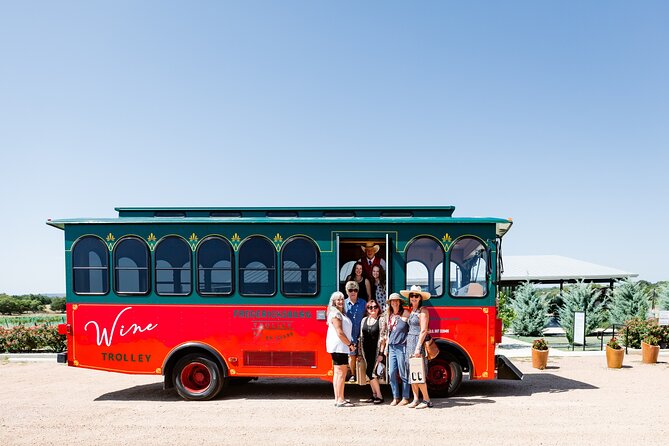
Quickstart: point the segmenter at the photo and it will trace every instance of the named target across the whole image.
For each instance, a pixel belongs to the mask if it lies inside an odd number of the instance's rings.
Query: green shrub
[[[581,281],[565,289],[563,295],[563,304],[559,311],[559,322],[571,344],[573,341],[573,334],[574,312],[581,311],[585,311],[586,315],[586,335],[590,333],[604,322],[605,316],[603,305],[605,301],[599,301],[599,292],[595,293],[592,284],[587,284]]]
[[[3,333],[0,336],[3,342],[2,350],[10,353],[29,352],[37,348],[37,338],[35,334],[35,327],[16,326],[9,329],[3,329]]]
[[[544,328],[548,322],[548,304],[539,291],[533,284],[526,282],[516,289],[513,295],[513,299],[511,304],[515,317],[512,323],[512,328],[515,334],[523,336],[534,336],[541,335]]]
[[[40,349],[49,349],[58,352],[64,351],[66,347],[66,336],[58,333],[57,326],[49,325],[41,325],[36,328],[35,333],[38,345]]]
[[[55,312],[65,312],[66,310],[66,299],[64,298],[53,298],[50,305],[50,309]]]
[[[506,292],[500,292],[499,296],[498,307],[498,313],[497,311],[498,318],[502,320],[503,326],[503,334],[510,328],[515,317],[515,314],[509,302],[509,294]]]
[[[640,282],[636,282],[626,279],[617,282],[610,295],[610,299],[608,304],[609,316],[609,322],[612,324],[622,324],[633,318],[646,319],[650,305],[650,294],[645,290]]]
[[[16,353],[29,352],[36,350],[51,350],[57,352],[65,351],[66,343],[66,336],[58,334],[57,330],[57,326],[44,324],[46,325],[32,326],[30,327],[19,325],[8,328],[0,327],[0,352]]]
[[[652,318],[647,320],[639,318],[631,318],[626,324],[622,333],[625,345],[631,348],[641,348],[641,341],[649,337],[657,338],[659,345],[666,347],[669,343],[669,327],[663,326],[658,326],[656,319]]]

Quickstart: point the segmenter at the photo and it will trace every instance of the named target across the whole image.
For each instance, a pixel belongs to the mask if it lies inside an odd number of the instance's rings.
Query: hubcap
[[[211,383],[211,374],[208,368],[204,364],[197,362],[193,362],[184,367],[181,373],[181,382],[185,389],[193,393],[200,393],[207,389]]]

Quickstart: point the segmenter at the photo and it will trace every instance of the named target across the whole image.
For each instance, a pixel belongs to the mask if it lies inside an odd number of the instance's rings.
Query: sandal
[[[351,376],[348,381],[350,383],[356,383],[357,381],[356,376]]]
[[[375,405],[384,403],[384,399],[382,398],[374,397],[373,400],[373,404],[375,404]]]
[[[407,399],[403,399],[396,405],[400,406],[404,406],[409,404],[409,400]]]
[[[335,407],[353,407],[355,406],[351,403],[347,401],[342,401],[344,402],[337,403],[336,402]]]
[[[390,406],[397,406],[399,402],[399,400],[397,399],[393,399],[393,400],[390,404]]]
[[[371,398],[364,399],[360,399],[360,403],[375,403],[376,397],[369,397]]]
[[[416,408],[419,404],[419,400],[415,400],[406,406],[409,408]]]
[[[433,408],[433,404],[432,402],[428,400],[429,401],[424,401],[417,405],[416,408],[417,409]]]

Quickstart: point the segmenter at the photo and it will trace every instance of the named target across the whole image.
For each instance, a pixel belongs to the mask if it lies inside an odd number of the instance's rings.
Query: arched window
[[[283,246],[281,252],[282,278],[281,286],[282,294],[289,296],[312,296],[318,294],[319,274],[318,268],[319,264],[318,250],[315,244],[307,238],[303,237],[295,237],[288,240]]]
[[[149,251],[148,247],[144,241],[136,237],[125,237],[118,241],[114,249],[113,259],[114,265],[114,291],[118,294],[132,294],[137,295],[149,293]]]
[[[233,289],[232,277],[233,259],[233,253],[231,245],[224,239],[219,237],[208,237],[201,242],[197,251],[198,277],[198,292],[202,295],[228,295],[232,293]]]
[[[156,292],[158,295],[181,296],[191,294],[191,249],[188,243],[181,238],[176,236],[168,236],[163,239],[156,245],[155,252],[155,280]]]
[[[487,287],[488,271],[488,251],[480,240],[472,237],[465,237],[458,240],[451,246],[450,253],[450,276],[449,287],[451,295],[457,297],[483,297],[487,295],[488,291]]]
[[[239,291],[241,295],[248,296],[273,296],[276,292],[276,257],[274,245],[264,238],[256,236],[248,239],[239,247]]]
[[[109,290],[109,256],[106,244],[99,238],[92,236],[85,236],[77,240],[72,249],[73,290],[75,294],[102,295],[107,294]]]
[[[413,240],[406,249],[406,286],[408,290],[413,285],[419,285],[425,291],[429,291],[433,297],[442,296],[444,292],[443,287],[443,273],[444,251],[442,245],[434,239],[430,237],[420,237]]]

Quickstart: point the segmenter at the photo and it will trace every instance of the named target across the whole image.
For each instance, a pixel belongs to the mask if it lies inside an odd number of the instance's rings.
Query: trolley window
[[[233,260],[233,253],[231,245],[224,239],[219,237],[208,237],[202,241],[197,251],[198,275],[198,293],[202,295],[230,295],[233,290],[232,276]]]
[[[118,294],[123,294],[142,295],[149,292],[149,251],[148,247],[144,241],[136,237],[127,237],[118,241],[114,250],[113,258],[114,264],[114,291]]]
[[[187,242],[181,238],[176,236],[168,236],[158,243],[155,250],[155,269],[156,293],[159,295],[178,296],[189,295],[191,292],[191,249]]]
[[[423,289],[430,292],[433,297],[438,297],[444,295],[443,280],[443,264],[445,255],[442,245],[434,239],[430,237],[418,237],[411,242],[406,250],[406,286],[408,290],[413,285],[419,285]]]
[[[239,291],[242,296],[273,296],[276,292],[276,251],[273,244],[263,237],[256,236],[248,239],[239,247]]]
[[[86,236],[77,240],[72,249],[73,288],[75,294],[100,295],[108,294],[109,289],[109,254],[106,244],[98,238],[93,236]]]
[[[318,294],[318,285],[319,281],[318,272],[318,251],[316,246],[310,239],[303,237],[295,237],[290,239],[283,245],[281,253],[282,277],[281,286],[282,294],[289,296],[312,296]]]
[[[488,264],[488,253],[485,247],[481,241],[472,237],[464,237],[452,245],[450,252],[450,280],[449,282],[450,294],[455,297],[485,297],[487,294]]]

